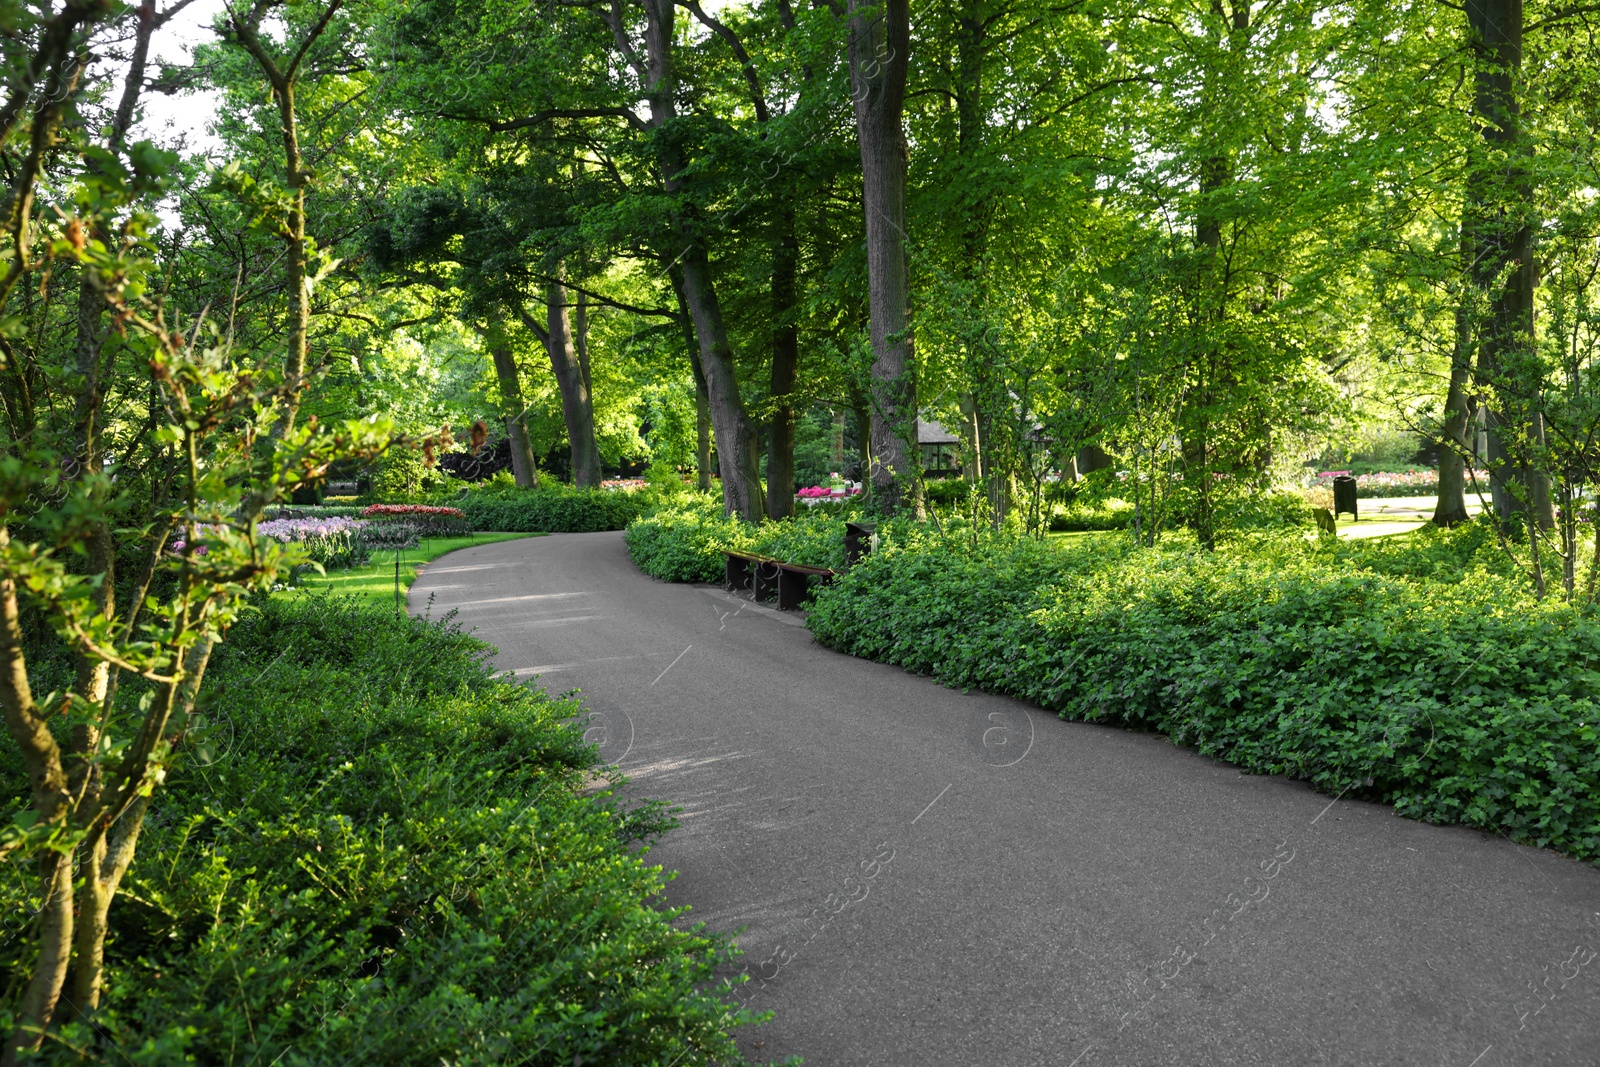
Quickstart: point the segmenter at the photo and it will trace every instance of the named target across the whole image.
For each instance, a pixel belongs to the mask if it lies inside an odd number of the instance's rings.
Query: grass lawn
[[[306,594],[325,595],[330,592],[342,595],[350,595],[375,605],[392,608],[396,605],[395,552],[378,553],[374,562],[361,567],[331,572],[325,577],[310,573],[298,588],[282,590],[273,595],[281,598]],[[420,566],[458,549],[533,536],[546,536],[540,533],[480,533],[463,537],[423,539],[419,546],[399,552],[399,590],[402,601]]]

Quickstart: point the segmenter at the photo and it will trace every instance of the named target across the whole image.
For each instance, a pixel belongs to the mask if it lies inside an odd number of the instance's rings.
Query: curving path
[[[811,1065],[1422,1065],[1428,1067],[1600,1063],[1600,870],[1479,832],[1407,822],[1381,806],[1325,797],[1289,780],[1248,776],[1148,735],[1061,721],[1009,699],[954,692],[890,667],[844,657],[816,645],[799,621],[708,588],[661,584],[638,573],[616,534],[554,535],[466,549],[431,563],[410,591],[412,611],[458,609],[460,620],[500,649],[496,665],[556,692],[581,688],[603,753],[630,775],[636,792],[682,806],[682,827],[659,843],[653,858],[679,874],[666,896],[715,928],[737,931],[752,976],[740,998],[777,1018],[741,1038],[753,1060],[802,1054]]]

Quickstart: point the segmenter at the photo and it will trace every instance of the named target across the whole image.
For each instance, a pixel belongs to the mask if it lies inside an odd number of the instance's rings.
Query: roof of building
[[[917,424],[917,439],[919,444],[943,444],[960,443],[960,438],[949,431],[939,422],[919,418]]]

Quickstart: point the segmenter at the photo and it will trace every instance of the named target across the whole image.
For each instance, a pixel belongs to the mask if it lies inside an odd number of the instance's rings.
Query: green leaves
[[[718,995],[716,969],[734,956],[730,943],[655,907],[664,877],[631,842],[665,828],[660,811],[624,809],[614,794],[591,795],[581,787],[596,755],[573,720],[580,707],[495,677],[481,665],[482,644],[454,629],[334,601],[270,602],[236,627],[213,667],[214,700],[177,732],[178,759],[148,821],[126,895],[112,910],[108,956],[109,1004],[81,1045],[111,1039],[141,1066],[181,1059],[407,1064],[582,1061],[623,1065],[743,1063],[727,1031],[752,1017]],[[0,904],[25,915],[32,910],[10,880],[0,886]],[[0,962],[12,967],[23,945],[0,943]],[[52,1042],[42,1062],[66,1062],[72,1051]],[[20,821],[0,824],[0,841],[28,830]]]

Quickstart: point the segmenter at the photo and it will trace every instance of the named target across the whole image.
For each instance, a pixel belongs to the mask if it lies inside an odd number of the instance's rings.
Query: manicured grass
[[[281,590],[274,596],[287,597],[310,593],[321,595],[331,592],[355,597],[361,602],[392,608],[396,607],[395,552],[381,552],[373,563],[357,568],[331,572],[325,577],[311,573],[298,588]],[[533,536],[545,536],[537,533],[481,533],[462,537],[424,539],[418,547],[400,551],[399,588],[401,603],[420,566],[458,549]]]

